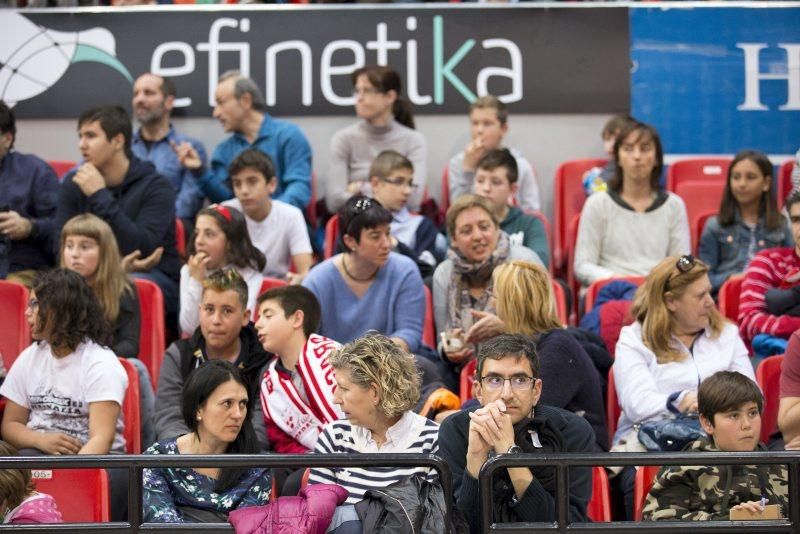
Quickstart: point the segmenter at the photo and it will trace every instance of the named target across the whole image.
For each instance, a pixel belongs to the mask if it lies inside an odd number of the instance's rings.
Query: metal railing
[[[225,533],[234,532],[229,523],[196,523],[176,524],[142,523],[142,470],[146,468],[166,468],[171,467],[192,468],[217,467],[300,468],[316,467],[329,468],[354,467],[429,467],[436,470],[444,492],[446,512],[445,519],[445,531],[450,530],[453,492],[451,472],[447,464],[439,457],[434,455],[389,453],[385,454],[372,453],[366,454],[218,455],[122,455],[100,456],[91,455],[20,457],[0,457],[0,468],[26,468],[30,469],[85,468],[127,469],[129,477],[128,488],[128,522],[96,523],[74,523],[34,525],[0,525],[0,530],[15,529],[38,532],[75,532],[134,533],[142,532],[167,534],[181,531]]]
[[[522,454],[514,455],[499,455],[489,459],[482,467],[479,476],[479,483],[481,499],[480,522],[482,532],[524,533],[528,534],[581,532],[628,533],[645,530],[663,533],[712,532],[750,533],[755,532],[786,532],[800,534],[800,497],[798,493],[798,469],[800,465],[800,454],[793,452],[760,452],[738,453],[708,452],[696,453],[671,453]],[[788,519],[769,521],[685,521],[578,523],[569,523],[569,491],[568,468],[589,467],[597,465],[631,466],[655,465],[732,465],[730,464],[751,465],[787,464],[789,485],[788,498]],[[494,472],[502,467],[551,466],[555,468],[556,480],[556,521],[539,523],[515,523],[497,524],[492,522],[492,480]]]

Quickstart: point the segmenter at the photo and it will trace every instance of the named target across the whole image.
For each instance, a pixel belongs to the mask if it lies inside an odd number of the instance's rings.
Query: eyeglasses
[[[418,188],[418,184],[417,184],[412,181],[407,181],[401,178],[393,180],[387,179],[381,179],[382,182],[399,187],[408,186],[410,189],[415,190]]]
[[[510,384],[512,390],[521,391],[529,389],[535,380],[534,377],[522,374],[515,375],[509,378],[506,378],[500,375],[490,374],[480,379],[481,382],[486,389],[492,391],[502,390],[507,380]]]
[[[675,266],[679,273],[674,273],[669,276],[665,285],[665,291],[669,291],[670,287],[670,282],[681,275],[689,272],[697,265],[697,261],[693,255],[689,254],[679,257],[675,265]]]
[[[382,91],[378,89],[374,88],[352,88],[352,95],[357,97],[363,95],[374,95],[382,93]]]

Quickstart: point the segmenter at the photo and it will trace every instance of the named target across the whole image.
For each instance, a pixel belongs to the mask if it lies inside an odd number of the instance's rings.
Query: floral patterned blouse
[[[190,468],[157,468],[143,470],[143,484],[144,522],[173,523],[184,522],[183,515],[177,507],[186,506],[216,512],[226,513],[239,508],[262,505],[269,501],[271,489],[271,479],[268,469],[252,468],[245,474],[237,485],[222,493],[214,492],[215,479],[199,473]],[[175,438],[155,443],[144,454],[180,455]]]

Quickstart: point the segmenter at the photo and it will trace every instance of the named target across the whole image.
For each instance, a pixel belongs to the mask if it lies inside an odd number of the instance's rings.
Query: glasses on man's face
[[[398,178],[393,180],[391,179],[381,179],[382,182],[399,187],[403,187],[406,186],[415,191],[418,187],[418,184],[414,183],[413,180],[409,181],[402,178]]]
[[[531,388],[532,383],[535,381],[535,378],[524,374],[518,374],[508,378],[494,374],[490,374],[480,379],[483,387],[490,391],[494,391],[501,390],[504,386],[506,381],[510,382],[511,389],[517,391],[523,391]]]
[[[374,95],[382,93],[379,89],[368,87],[370,88],[355,88],[355,86],[352,90],[352,95],[356,97],[363,95]]]

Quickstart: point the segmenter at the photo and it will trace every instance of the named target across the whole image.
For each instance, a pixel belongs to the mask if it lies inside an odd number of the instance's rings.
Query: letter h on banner
[[[737,43],[737,47],[742,49],[744,53],[745,81],[745,101],[736,108],[743,111],[768,111],[769,107],[761,103],[760,94],[760,81],[765,80],[787,80],[787,99],[784,105],[779,106],[779,110],[784,111],[800,110],[800,44],[779,43],[778,47],[786,51],[786,73],[761,73],[759,55],[761,50],[767,48],[767,43]]]

